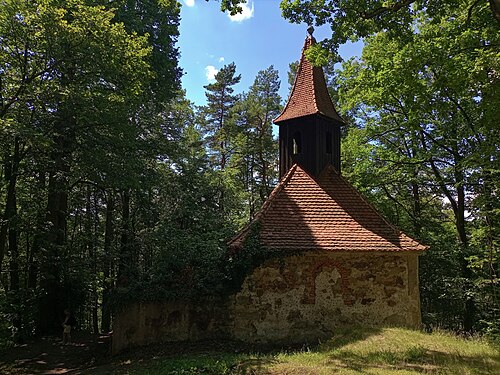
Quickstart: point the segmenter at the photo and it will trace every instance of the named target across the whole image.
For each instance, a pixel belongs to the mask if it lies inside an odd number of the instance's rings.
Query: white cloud
[[[218,61],[220,62],[224,62],[225,61],[224,57],[219,57]]]
[[[215,76],[218,72],[218,71],[214,66],[210,65],[209,65],[205,67],[205,69],[206,77],[208,81],[212,81],[215,80]]]
[[[195,4],[195,0],[183,0],[186,6],[189,7],[193,7]]]
[[[242,12],[232,16],[228,13],[228,15],[231,21],[237,22],[241,22],[248,19],[252,18],[254,14],[254,3],[249,0],[247,0],[247,2],[239,5],[242,7]]]

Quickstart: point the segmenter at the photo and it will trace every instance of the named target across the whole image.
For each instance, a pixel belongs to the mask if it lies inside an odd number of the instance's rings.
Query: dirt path
[[[110,341],[108,336],[98,336],[81,333],[76,332],[73,336],[73,343],[70,345],[62,345],[60,337],[49,336],[40,338],[23,345],[19,345],[0,351],[0,374],[24,375],[27,374],[78,374],[83,373],[99,364],[109,361],[109,343]]]

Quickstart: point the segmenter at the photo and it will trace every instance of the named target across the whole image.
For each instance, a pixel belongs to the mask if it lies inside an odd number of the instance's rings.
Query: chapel
[[[418,326],[421,322],[418,274],[418,257],[428,248],[403,233],[385,220],[367,200],[341,175],[341,131],[344,121],[337,112],[329,95],[322,68],[311,64],[305,56],[306,50],[316,42],[310,27],[305,41],[292,90],[287,103],[282,112],[273,122],[279,127],[279,161],[280,181],[251,224],[229,242],[234,252],[242,249],[252,227],[258,224],[258,235],[261,246],[279,256],[266,262],[246,278],[241,291],[235,296],[232,308],[233,331],[236,338],[247,341],[301,341],[328,336],[336,327],[348,325],[389,325]]]

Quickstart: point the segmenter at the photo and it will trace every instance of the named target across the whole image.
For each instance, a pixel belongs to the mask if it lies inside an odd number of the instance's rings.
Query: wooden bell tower
[[[325,166],[331,164],[340,174],[340,129],[344,122],[335,109],[328,92],[322,68],[311,64],[305,56],[305,51],[316,42],[312,34],[314,29],[311,25],[308,29],[308,35],[305,41],[292,90],[287,103],[283,111],[273,122],[279,126],[280,180],[294,163],[298,164],[312,176],[317,178]]]

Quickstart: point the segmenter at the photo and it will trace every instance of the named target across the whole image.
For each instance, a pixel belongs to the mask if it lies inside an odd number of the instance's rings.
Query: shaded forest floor
[[[110,336],[97,336],[79,332],[72,333],[73,342],[68,345],[62,345],[62,337],[50,336],[38,338],[21,345],[17,345],[6,348],[0,350],[0,374],[11,374],[15,375],[36,374],[59,374],[80,373],[96,366],[109,362],[109,358]]]
[[[474,374],[483,375],[500,373],[500,349],[481,339],[464,339],[445,332],[438,332],[431,334],[396,328],[357,328],[340,331],[327,341],[314,345],[282,348],[258,347],[230,341],[221,342],[211,341],[154,345],[137,349],[114,357],[109,357],[110,337],[75,334],[73,345],[63,346],[59,337],[45,337],[23,346],[11,347],[0,351],[0,374],[24,375],[29,374],[147,374],[184,375],[207,374],[213,375],[248,374],[275,375],[281,374],[296,375],[315,374]]]

